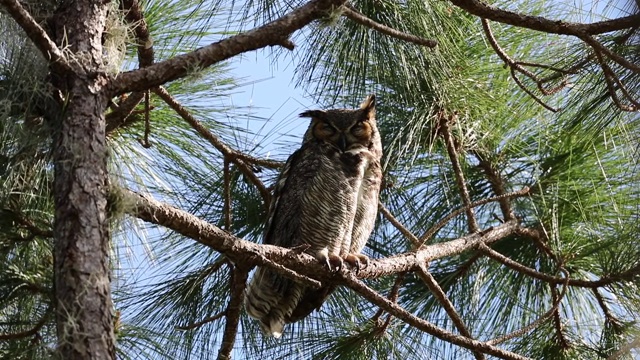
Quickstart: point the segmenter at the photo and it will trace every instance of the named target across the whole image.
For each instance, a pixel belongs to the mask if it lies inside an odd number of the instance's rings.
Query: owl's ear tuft
[[[325,112],[321,110],[308,110],[310,111],[306,111],[299,114],[299,117],[305,117],[316,118],[320,118],[318,119],[324,118]]]
[[[374,118],[375,116],[375,95],[371,94],[364,100],[360,106],[360,109],[365,110],[365,114],[366,114],[368,118]]]

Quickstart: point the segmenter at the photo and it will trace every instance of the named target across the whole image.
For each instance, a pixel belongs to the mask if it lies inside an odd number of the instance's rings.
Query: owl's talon
[[[362,254],[347,254],[344,259],[351,267],[356,269],[356,272],[367,267],[369,264],[369,258],[366,256]]]
[[[339,272],[342,268],[343,264],[343,260],[340,256],[329,254],[325,259],[326,264],[331,271],[334,272]]]

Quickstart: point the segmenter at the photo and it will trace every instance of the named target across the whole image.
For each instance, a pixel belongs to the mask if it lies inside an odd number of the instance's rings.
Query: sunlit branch
[[[360,12],[350,4],[345,4],[343,7],[342,12],[344,16],[357,23],[394,38],[416,44],[432,48],[437,46],[437,41],[423,38],[410,34],[405,33],[374,21]]]
[[[294,249],[287,249],[271,245],[263,245],[243,240],[178,208],[157,201],[148,196],[121,189],[122,196],[133,206],[124,210],[129,214],[148,222],[163,226],[226,255],[234,263],[242,263],[252,266],[256,265],[269,267],[289,278],[293,278],[290,274],[280,271],[276,264],[298,274],[312,277],[317,286],[318,280],[331,282],[336,280],[336,272],[331,271],[314,257]],[[419,250],[381,259],[371,259],[366,267],[357,271],[360,278],[373,278],[405,272],[417,270],[421,263],[458,254],[476,248],[481,242],[489,244],[516,233],[519,228],[518,222],[510,221],[495,227],[459,238],[436,244],[426,246]],[[339,273],[346,273],[350,271],[346,266]]]
[[[478,0],[449,0],[455,5],[476,16],[522,28],[526,28],[538,31],[555,34],[579,36],[583,34],[588,34],[593,35],[621,30],[635,26],[640,22],[640,14],[632,15],[615,19],[586,24],[547,19],[543,17],[527,15],[513,12],[505,10],[489,5]]]
[[[186,76],[195,69],[202,69],[242,53],[259,49],[268,46],[286,44],[290,46],[290,42],[285,41],[294,32],[302,28],[318,18],[325,15],[328,10],[341,6],[345,2],[341,0],[313,0],[299,7],[287,14],[273,21],[252,30],[233,36],[185,54],[139,69],[119,74],[111,82],[111,97],[130,91],[140,91],[157,87],[163,84]]]

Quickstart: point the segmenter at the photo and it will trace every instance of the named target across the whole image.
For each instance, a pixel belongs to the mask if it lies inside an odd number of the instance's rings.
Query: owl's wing
[[[305,144],[291,155],[288,159],[284,167],[279,175],[275,185],[262,243],[284,247],[291,247],[300,245],[300,240],[297,235],[300,223],[301,203],[300,198],[307,190],[309,180],[313,178],[317,170],[317,166],[316,162],[312,156],[307,156],[312,149],[310,145]]]

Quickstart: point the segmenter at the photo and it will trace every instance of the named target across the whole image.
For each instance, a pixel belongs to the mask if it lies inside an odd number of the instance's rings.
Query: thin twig
[[[255,174],[250,166],[242,159],[238,156],[238,152],[233,150],[207,129],[185,108],[162,86],[152,90],[158,95],[175,111],[197,131],[201,135],[206,139],[227,158],[236,165],[245,177],[254,184],[262,196],[266,207],[268,209],[271,197],[270,193],[259,178]]]
[[[225,156],[224,159],[223,169],[224,195],[224,206],[223,210],[224,218],[225,230],[229,232],[231,231],[231,225],[232,221],[231,216],[231,184],[230,163],[228,157]]]
[[[479,227],[477,223],[467,187],[465,177],[460,164],[455,144],[450,129],[450,124],[456,115],[447,116],[442,110],[439,114],[440,134],[445,142],[448,154],[453,168],[461,198],[467,215],[468,227],[469,233],[475,233],[479,231]]]
[[[399,222],[384,205],[381,201],[379,204],[379,210],[387,220],[403,234],[406,238],[410,240],[414,247],[415,248],[419,248],[420,244],[420,240],[410,231]]]
[[[389,36],[412,43],[432,48],[437,47],[438,42],[434,40],[426,39],[410,34],[405,33],[374,21],[363,14],[350,4],[344,4],[342,11],[344,16],[357,23]]]
[[[473,339],[472,335],[467,328],[454,306],[436,280],[428,270],[425,264],[420,264],[418,275],[427,286],[432,293],[445,310],[447,314],[451,319],[458,330],[460,334],[468,338]],[[473,351],[475,358],[479,360],[485,359],[484,355],[477,351]]]
[[[526,266],[507,257],[492,249],[484,244],[480,244],[478,247],[484,254],[493,259],[514,270],[534,278],[553,284],[563,284],[565,279],[546,274]],[[640,275],[640,265],[639,265],[621,273],[608,275],[603,277],[598,280],[592,280],[568,279],[567,282],[568,286],[591,288],[593,289],[609,285],[617,281],[626,280],[630,280],[635,276]]]
[[[486,36],[495,53],[500,57],[507,66],[509,66],[511,75],[517,85],[538,103],[547,109],[553,112],[557,112],[558,110],[548,105],[524,85],[518,77],[516,72],[520,72],[532,80],[537,84],[538,88],[543,94],[547,95],[553,92],[557,92],[559,90],[556,86],[552,91],[548,91],[544,88],[543,83],[536,75],[512,59],[502,48],[498,43],[493,33],[488,20],[482,17],[481,23]]]
[[[244,299],[244,292],[249,271],[248,268],[236,266],[233,272],[233,276],[231,280],[230,298],[225,312],[226,316],[226,321],[221,346],[218,355],[218,360],[230,360],[238,329],[239,319],[241,314],[241,310]]]
[[[565,276],[561,294],[554,300],[551,308],[537,319],[526,326],[522,328],[512,332],[488,341],[488,343],[492,345],[496,345],[506,341],[513,338],[521,336],[534,329],[549,319],[553,314],[557,312],[560,303],[566,294],[568,287],[568,273],[564,269]],[[554,286],[552,283],[550,286]]]
[[[144,132],[144,136],[141,142],[142,146],[146,148],[150,148],[151,146],[150,141],[149,143],[150,127],[150,91],[145,91],[144,94],[145,105],[144,118],[145,125]]]
[[[74,72],[73,68],[68,62],[61,50],[57,46],[50,38],[46,32],[35,20],[23,6],[17,0],[0,0],[0,2],[11,16],[21,27],[47,60],[50,61],[52,68],[61,72]]]
[[[429,229],[423,236],[419,238],[419,242],[422,246],[438,231],[454,218],[463,212],[467,210],[467,206],[457,209],[445,217]],[[519,197],[528,195],[530,190],[528,187],[524,187],[524,188],[518,191],[513,192],[493,197],[480,200],[469,204],[469,207],[475,207],[486,204],[492,202],[499,201],[504,198]]]
[[[529,359],[520,355],[498,348],[483,342],[467,338],[466,336],[457,335],[435,325],[410,313],[397,304],[384,297],[374,290],[369,287],[360,280],[352,272],[344,272],[343,277],[345,284],[369,301],[383,309],[390,314],[412,326],[436,337],[443,340],[468,349],[478,351],[505,359],[516,359],[520,360]]]
[[[406,272],[402,272],[397,275],[394,283],[387,297],[391,302],[397,302],[398,297],[399,293],[400,287],[406,276]],[[390,322],[390,315],[384,323],[379,326],[377,330],[379,334],[383,334],[388,326]],[[381,307],[372,318],[372,322],[375,324],[379,324],[380,320],[379,321],[380,316],[385,312]]]
[[[10,333],[0,334],[0,341],[3,341],[19,339],[35,335],[39,332],[42,327],[46,324],[49,319],[49,315],[51,314],[51,308],[47,308],[41,319],[30,329],[25,331],[14,333]]]
[[[478,150],[471,150],[470,152],[475,156],[479,163],[479,167],[483,170],[496,196],[502,196],[506,194],[503,178],[497,170],[495,165],[489,160],[488,156],[484,155]],[[515,215],[511,207],[510,197],[503,197],[498,200],[504,220],[507,221],[515,219]]]
[[[603,45],[593,37],[589,35],[584,34],[581,36],[579,36],[581,39],[592,47],[596,53],[599,52],[612,60],[622,66],[634,72],[635,73],[640,74],[640,66],[633,63],[621,56],[615,53]]]
[[[185,331],[195,329],[201,327],[201,326],[219,319],[226,315],[226,311],[223,311],[215,315],[207,317],[202,320],[187,325],[181,326],[176,326],[175,329],[177,330],[181,330]]]
[[[595,55],[601,68],[603,72],[606,84],[610,95],[617,107],[624,111],[632,112],[636,111],[640,108],[640,104],[633,98],[627,90],[624,84],[615,74],[600,53],[596,51]],[[618,97],[616,87],[616,83],[629,102],[630,102],[634,105],[627,105],[623,104]]]

